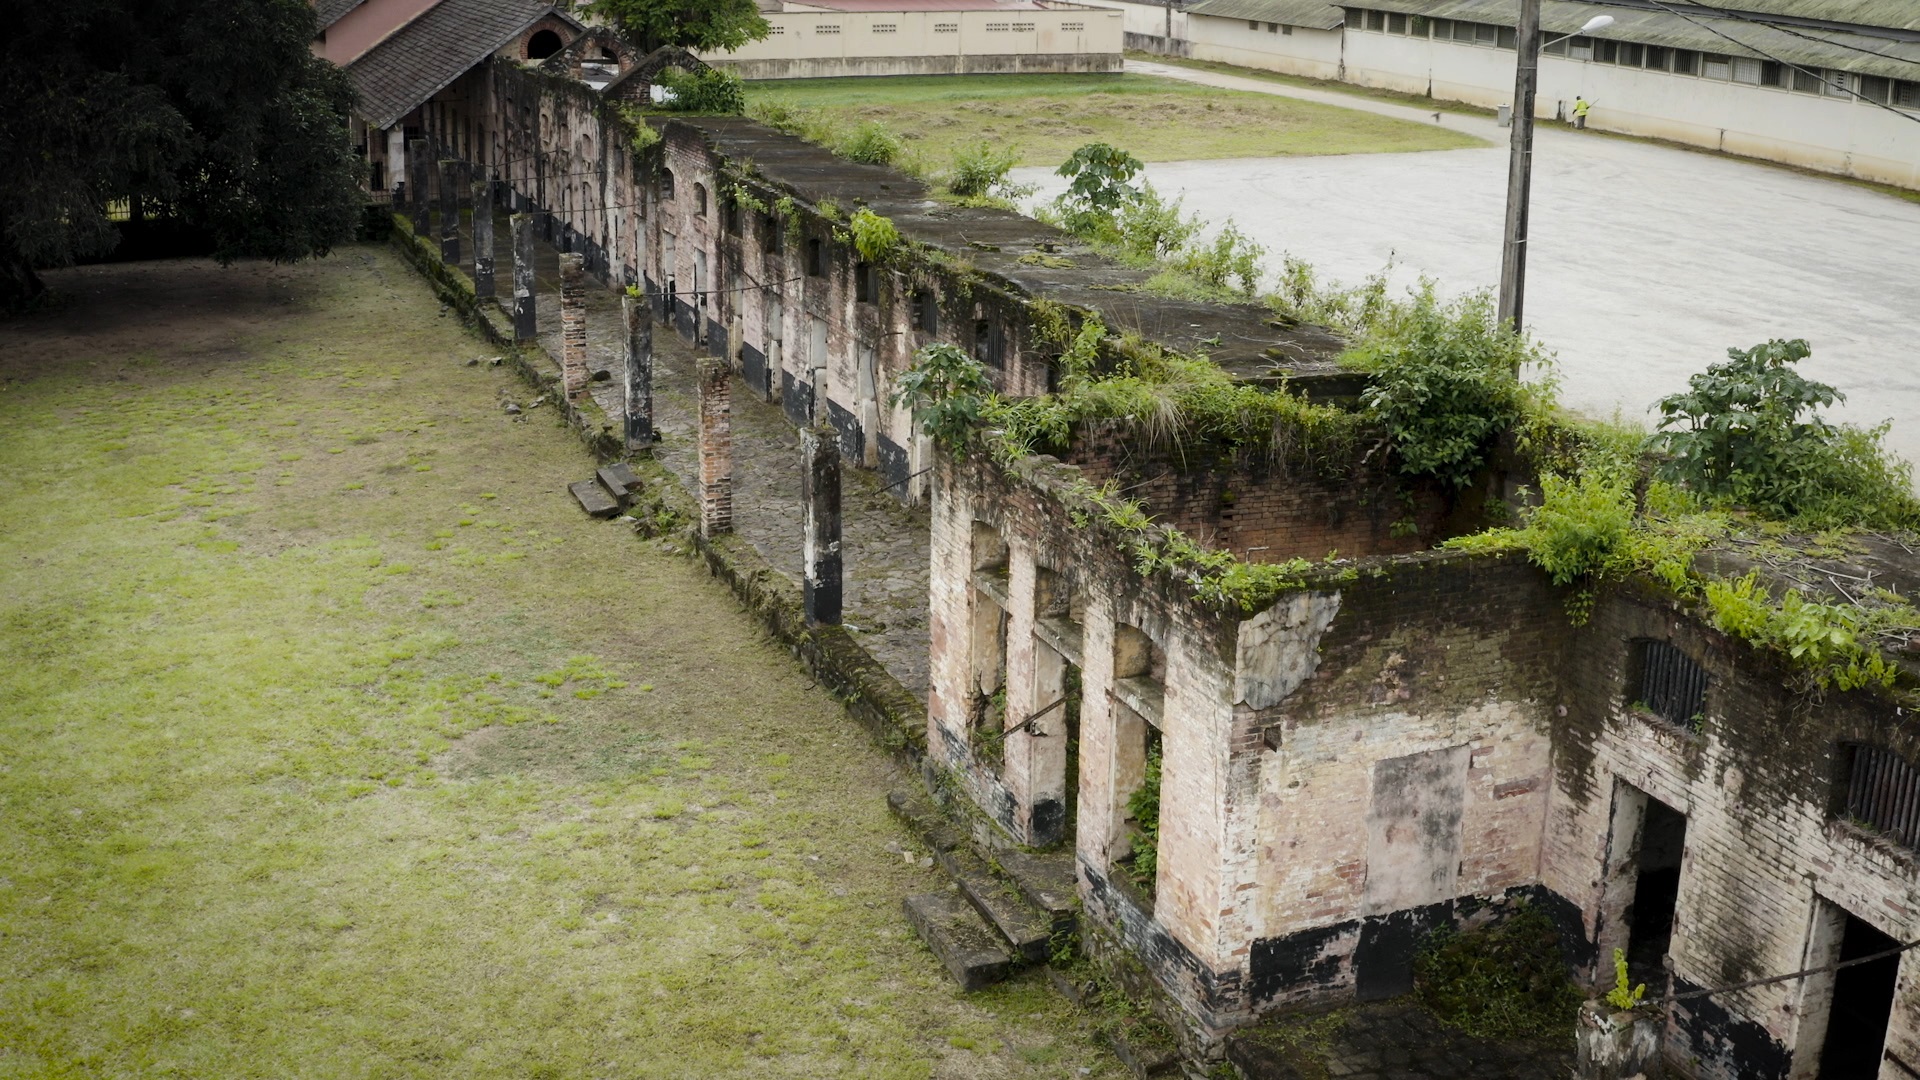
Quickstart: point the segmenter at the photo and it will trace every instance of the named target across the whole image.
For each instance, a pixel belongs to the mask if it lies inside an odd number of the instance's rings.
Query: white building
[[[1545,1],[1541,22],[1547,39],[1571,35],[1598,14],[1615,20],[1595,36],[1574,36],[1550,46],[1542,58],[1537,115],[1567,120],[1578,94],[1594,104],[1588,125],[1597,129],[1658,138],[1920,190],[1920,3],[1915,0],[1739,0],[1741,9],[1637,0]],[[1517,0],[1366,0],[1365,6],[1327,4],[1314,0],[1197,0],[1180,13],[1186,36],[1172,51],[1202,59],[1388,89],[1490,107],[1512,101]],[[1160,5],[1107,2],[1135,10],[1142,25],[1163,14]]]

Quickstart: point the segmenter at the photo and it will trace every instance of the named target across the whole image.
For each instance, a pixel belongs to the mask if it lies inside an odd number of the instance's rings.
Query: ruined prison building
[[[1096,957],[1145,968],[1165,1016],[1204,1052],[1270,1010],[1403,994],[1422,935],[1530,904],[1554,917],[1582,980],[1609,988],[1615,947],[1656,990],[1717,992],[1667,1005],[1666,1059],[1682,1074],[1735,1079],[1821,1075],[1920,1076],[1914,954],[1743,989],[1722,988],[1872,954],[1920,936],[1913,842],[1920,801],[1916,727],[1889,693],[1800,693],[1785,662],[1711,629],[1698,611],[1647,580],[1607,590],[1577,627],[1560,592],[1520,555],[1434,550],[1438,540],[1478,529],[1533,476],[1511,447],[1463,494],[1405,482],[1362,447],[1340,461],[1167,446],[1117,424],[1083,424],[1057,456],[952,455],[919,437],[889,391],[921,345],[952,341],[980,360],[1003,395],[1040,395],[1057,387],[1059,350],[1035,329],[1050,317],[1097,312],[1108,326],[1330,402],[1351,401],[1359,386],[1330,360],[1340,342],[1314,329],[1276,325],[1263,308],[1159,299],[1135,290],[1145,275],[1101,260],[1065,235],[1006,211],[948,206],[904,174],[841,159],[744,119],[644,119],[661,138],[640,140],[619,107],[645,75],[639,63],[597,86],[502,58],[481,63],[414,112],[427,137],[483,150],[473,163],[608,284],[643,283],[665,317],[802,423],[831,423],[847,458],[932,501],[931,662],[926,768],[951,801],[968,804],[1009,842],[1074,853],[1085,940]],[[1292,587],[1252,610],[1205,601],[1183,571],[1140,569],[1127,537],[1086,492],[1108,479],[1199,543],[1250,561],[1317,560]],[[861,206],[892,221],[907,242],[871,264],[852,245],[848,217]],[[1903,591],[1920,584],[1908,552],[1876,549],[1845,557],[1852,571]],[[1156,873],[1144,876],[1140,811],[1152,761],[1159,767]]]

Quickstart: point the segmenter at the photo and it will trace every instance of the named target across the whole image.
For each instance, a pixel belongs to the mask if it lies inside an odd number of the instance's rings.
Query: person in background
[[[1591,102],[1587,101],[1583,96],[1577,96],[1573,110],[1576,129],[1586,129],[1588,114],[1592,106]]]

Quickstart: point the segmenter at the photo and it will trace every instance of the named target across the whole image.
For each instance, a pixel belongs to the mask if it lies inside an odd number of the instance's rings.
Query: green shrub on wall
[[[738,76],[717,69],[690,73],[676,68],[666,68],[655,81],[669,91],[669,97],[660,107],[672,112],[718,115],[743,115],[747,107],[743,81]]]

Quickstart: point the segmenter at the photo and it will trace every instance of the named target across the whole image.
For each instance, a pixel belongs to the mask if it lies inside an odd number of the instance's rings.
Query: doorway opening
[[[1879,1076],[1900,958],[1898,953],[1836,972],[1824,1046],[1821,1057],[1819,1076],[1824,1080]],[[1837,959],[1843,962],[1895,950],[1899,943],[1848,912]]]
[[[1685,815],[1655,799],[1648,798],[1642,826],[1637,861],[1637,881],[1633,897],[1628,953],[1629,972],[1634,983],[1646,982],[1650,993],[1665,993],[1668,976],[1664,960],[1669,951],[1678,897],[1687,821]]]

